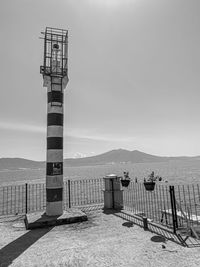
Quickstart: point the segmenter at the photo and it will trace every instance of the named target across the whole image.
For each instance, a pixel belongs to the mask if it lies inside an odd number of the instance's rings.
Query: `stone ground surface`
[[[0,220],[0,266],[16,266],[20,267],[27,266],[70,266],[74,267],[79,266],[83,267],[88,266],[94,267],[109,266],[139,267],[146,266],[159,267],[161,266],[180,267],[200,266],[200,245],[195,247],[189,248],[181,246],[170,240],[167,240],[157,234],[147,231],[142,228],[123,219],[117,214],[106,214],[101,211],[91,211],[87,213],[88,217],[88,221],[74,224],[30,230],[26,230],[23,222],[23,218],[8,217]]]

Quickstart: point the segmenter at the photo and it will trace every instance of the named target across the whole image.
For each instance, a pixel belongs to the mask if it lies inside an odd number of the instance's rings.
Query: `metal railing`
[[[200,189],[198,184],[193,184],[189,185],[179,185],[175,187],[176,205],[178,221],[178,227],[181,227],[188,223],[193,226],[195,227],[199,227],[200,225]]]
[[[124,205],[124,209],[130,211],[136,215],[142,217],[147,217],[148,221],[158,223],[173,229],[175,234],[177,229],[186,228],[194,229],[196,227],[200,229],[200,189],[198,184],[196,185],[193,184],[189,185],[181,185],[173,186],[157,184],[153,191],[146,191],[143,183],[137,183],[131,182],[128,188],[124,189],[123,196]]]
[[[172,225],[172,220],[169,216],[168,221],[164,220],[164,212],[165,210],[169,210],[171,207],[169,190],[169,186],[161,186],[159,185],[155,186],[155,187],[154,191],[146,191],[143,184],[141,183],[135,183],[131,182],[128,188],[124,190],[124,208],[131,211],[135,214],[141,217],[146,217],[151,221],[157,222],[169,225]]]
[[[172,228],[175,234],[177,229],[185,228],[191,229],[197,237],[197,233],[196,228],[200,229],[200,189],[198,184],[169,186],[169,185],[156,183],[154,191],[146,191],[143,183],[136,183],[131,181],[128,187],[123,189],[123,203],[124,209],[142,218],[147,217],[148,221],[154,222]],[[44,183],[39,183],[35,184],[27,184],[6,186],[0,187],[0,215],[8,215],[23,214],[32,212],[45,210],[46,204],[46,188]],[[103,207],[104,199],[103,193],[104,187],[104,182],[102,178],[98,179],[67,180],[64,182],[63,193],[63,203],[64,209],[75,207],[83,209],[89,206],[95,206],[95,205]],[[116,199],[114,200],[120,202],[121,200]]]
[[[0,187],[0,215],[16,214],[21,213],[25,213],[26,207],[26,203],[25,199],[26,195],[25,190],[26,192],[26,186],[25,184],[23,185],[6,186]]]
[[[14,185],[4,186],[0,187],[0,215],[23,214],[32,212],[37,211],[41,211],[45,209],[46,205],[46,188],[44,183],[31,184]],[[63,194],[63,203],[64,209],[74,207],[83,207],[89,205],[103,204],[103,190],[104,188],[103,179],[98,179],[71,180],[64,181]]]
[[[89,205],[99,204],[103,204],[104,200],[103,193],[104,185],[103,180],[104,179],[100,178],[99,179],[95,179],[75,180],[67,180],[64,184],[64,206],[65,208],[69,208],[79,206],[79,207]]]

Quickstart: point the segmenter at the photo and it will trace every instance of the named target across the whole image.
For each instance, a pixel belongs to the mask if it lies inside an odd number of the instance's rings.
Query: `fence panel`
[[[95,179],[75,180],[69,180],[65,183],[65,187],[64,206],[67,207],[72,207],[90,205],[100,204],[103,203],[103,190],[104,188],[103,179],[99,178],[100,179]],[[69,193],[70,190],[70,195]]]
[[[189,224],[194,227],[199,227],[200,225],[200,190],[199,185],[189,184],[191,185],[179,185],[175,187],[176,199],[176,203],[178,222],[178,227],[184,227],[189,225],[187,224]]]
[[[168,216],[166,212],[171,211],[171,203],[170,199],[169,186],[163,185],[156,185],[154,191],[146,191],[144,185],[141,183],[135,183],[131,180],[129,187],[124,190],[124,208],[128,210],[141,217],[147,217],[148,220],[163,224],[169,227],[173,226],[172,216]]]
[[[25,213],[26,207],[26,200],[25,202],[26,196],[26,189],[25,185],[15,185],[13,186],[6,186],[0,187],[0,215],[5,215],[18,214]]]
[[[28,184],[28,201],[27,205],[28,207],[27,212],[32,212],[37,211],[44,210],[46,206],[46,188],[44,183],[40,183],[36,184]]]
[[[6,186],[0,187],[0,215],[22,214],[36,211],[40,211],[45,210],[46,204],[46,187],[44,183],[39,183],[35,184],[31,183],[31,184],[16,185]],[[103,191],[104,187],[102,178],[98,179],[76,180],[68,180],[64,182],[63,195],[63,203],[64,209],[74,207],[78,207],[80,206],[102,204],[103,202]]]
[[[173,229],[175,233],[177,229],[191,229],[197,237],[200,232],[200,189],[198,184],[184,185],[171,186],[167,185],[156,184],[154,191],[146,191],[142,183],[135,183],[131,181],[129,187],[124,189],[124,208],[128,210],[141,217],[147,217],[149,221],[152,221],[157,223],[162,224]]]

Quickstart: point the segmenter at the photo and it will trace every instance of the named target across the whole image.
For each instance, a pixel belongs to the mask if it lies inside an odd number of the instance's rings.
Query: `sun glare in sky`
[[[89,0],[91,4],[96,4],[100,6],[110,8],[114,8],[125,4],[130,3],[130,0]]]

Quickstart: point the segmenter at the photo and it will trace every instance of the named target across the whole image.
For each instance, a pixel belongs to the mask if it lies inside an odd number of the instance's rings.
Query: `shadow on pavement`
[[[10,243],[1,249],[0,250],[0,266],[5,267],[9,266],[14,260],[18,257],[26,250],[38,240],[43,236],[49,232],[53,227],[47,227],[49,228],[44,228],[31,230],[26,233]]]
[[[161,242],[165,243],[166,241],[165,237],[158,235],[156,235],[152,237],[151,240],[151,241],[156,242]]]
[[[127,221],[129,222],[125,222],[121,225],[127,227],[129,227],[127,228],[133,227],[134,223],[133,225],[133,222]]]
[[[190,248],[195,247],[200,247],[200,241],[196,239],[192,238],[188,238],[187,240],[187,244],[184,240],[184,236],[183,238],[180,234],[175,234],[169,229],[160,225],[150,222],[148,224],[148,230],[151,232],[163,237],[165,239],[169,240],[178,244],[179,245],[190,247]],[[143,220],[142,218],[138,216],[125,211],[125,210],[118,211],[114,210],[110,210],[108,213],[108,214],[112,214],[125,220],[130,224],[131,223],[135,224],[143,228],[144,227]],[[123,224],[122,224],[124,226],[128,226]],[[153,241],[155,242],[156,241],[152,240]]]

